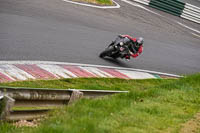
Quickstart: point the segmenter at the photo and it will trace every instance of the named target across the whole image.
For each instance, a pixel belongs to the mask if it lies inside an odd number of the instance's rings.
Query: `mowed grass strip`
[[[69,106],[63,107],[49,113],[48,119],[44,120],[39,126],[35,128],[25,127],[17,128],[11,124],[2,122],[0,125],[0,129],[1,133],[16,133],[20,132],[29,133],[67,133],[65,132],[74,133],[146,133],[166,132],[175,133],[180,132],[185,123],[193,118],[200,110],[200,74],[196,74],[179,79],[160,79],[138,80],[108,79],[95,78],[69,79],[45,81],[33,81],[17,82],[0,84],[0,85],[7,86],[33,87],[42,88],[64,88],[62,89],[71,88],[84,89],[119,90],[129,90],[131,93],[113,95],[98,99],[83,99]],[[200,131],[199,127],[192,130],[196,132]]]
[[[110,6],[114,5],[112,0],[72,0],[72,1],[85,3],[90,4],[98,5],[103,6]]]

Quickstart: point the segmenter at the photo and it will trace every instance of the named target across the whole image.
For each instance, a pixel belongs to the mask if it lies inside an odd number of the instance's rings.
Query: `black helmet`
[[[141,37],[139,37],[136,41],[136,46],[138,47],[142,45],[143,45],[144,39]]]

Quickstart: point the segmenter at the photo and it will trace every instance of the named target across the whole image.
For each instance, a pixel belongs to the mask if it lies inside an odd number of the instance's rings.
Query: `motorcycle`
[[[105,56],[111,57],[115,59],[119,58],[123,59],[130,56],[129,52],[130,54],[130,52],[127,46],[125,45],[123,45],[123,41],[119,41],[121,42],[112,42],[104,51],[99,54],[99,57],[102,58],[107,57]]]

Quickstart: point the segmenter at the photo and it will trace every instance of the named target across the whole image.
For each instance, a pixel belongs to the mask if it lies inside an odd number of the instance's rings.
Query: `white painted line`
[[[183,13],[193,16],[196,18],[200,18],[200,13],[198,13],[192,10],[185,8],[184,7]]]
[[[93,74],[98,76],[99,77],[108,77],[113,78],[113,76],[108,73],[105,72],[97,68],[91,67],[79,67],[82,69],[88,72],[93,73]]]
[[[145,10],[152,13],[158,15],[158,16],[162,16],[162,15],[160,15],[159,13],[154,12],[150,10],[139,4],[131,2],[127,0],[120,0],[133,6],[135,6],[144,9]],[[148,5],[148,4],[145,4],[145,5]],[[135,0],[134,1],[135,1]],[[143,3],[144,4],[144,3]]]
[[[185,6],[184,10],[196,11],[194,12],[199,13],[200,13],[200,10],[199,9],[195,9],[195,8],[189,6]]]
[[[61,67],[56,65],[42,64],[37,64],[37,66],[53,74],[55,77],[60,78],[60,77],[64,78],[68,78],[77,77],[76,75],[69,71]]]
[[[193,34],[195,36],[200,38],[200,35],[198,35],[194,33],[191,32],[191,34]]]
[[[200,31],[197,30],[188,26],[183,24],[179,22],[177,22],[178,24],[186,28],[191,30],[200,34]]]
[[[116,8],[120,8],[120,6],[117,2],[113,1],[116,5],[117,6],[98,6],[89,4],[81,3],[69,0],[63,0],[63,1],[74,4],[85,6],[96,8],[105,9],[111,9]]]
[[[200,9],[200,8],[196,6],[192,5],[188,3],[186,3],[186,7],[191,7],[191,9],[196,9],[198,12]]]
[[[142,4],[149,5],[149,1],[145,0],[132,0],[134,1]]]
[[[124,74],[133,79],[151,79],[156,77],[148,73],[141,72],[137,72],[124,70],[116,70]]]
[[[4,74],[13,80],[17,80],[15,79],[20,80],[34,79],[36,78],[31,75],[20,69],[13,65],[1,65],[0,68],[0,72]]]
[[[181,16],[180,17],[187,19],[200,24],[200,19],[197,18],[191,15],[187,14],[183,12]]]

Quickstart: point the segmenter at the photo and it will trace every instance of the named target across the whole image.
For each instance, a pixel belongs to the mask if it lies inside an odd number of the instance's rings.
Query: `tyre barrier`
[[[185,19],[195,22],[199,24],[200,22],[200,8],[196,6],[186,3],[182,2],[178,0],[131,0],[145,5],[147,5],[153,8],[169,13],[173,15],[178,16]]]

